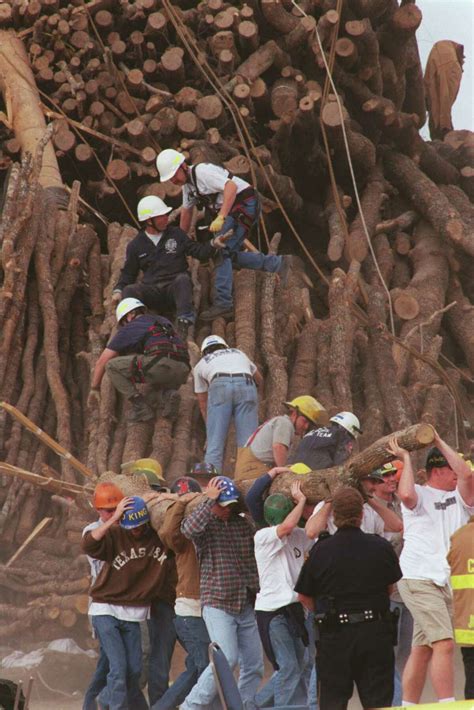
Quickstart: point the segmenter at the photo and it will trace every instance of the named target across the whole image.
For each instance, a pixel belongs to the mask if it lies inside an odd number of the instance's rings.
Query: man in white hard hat
[[[113,299],[118,302],[123,298],[133,297],[139,299],[149,308],[162,312],[176,311],[178,333],[186,340],[188,327],[196,320],[192,299],[192,284],[187,261],[188,256],[204,261],[217,254],[217,250],[223,246],[223,240],[217,237],[209,243],[201,244],[190,239],[181,228],[168,224],[171,208],[157,196],[151,195],[141,199],[137,208],[137,216],[142,228],[137,235],[127,246],[125,263],[113,292]],[[137,284],[139,272],[143,272],[143,280]]]
[[[291,458],[290,463],[300,462],[306,464],[312,470],[320,470],[343,464],[348,459],[352,452],[354,443],[361,432],[359,419],[352,412],[339,412],[330,419],[329,425],[313,429],[303,436]]]
[[[241,268],[261,270],[280,274],[282,285],[286,284],[289,269],[292,263],[292,256],[265,255],[258,252],[243,252],[242,247],[253,225],[257,223],[260,212],[258,194],[250,184],[219,165],[211,163],[187,164],[183,155],[176,150],[166,149],[157,156],[157,166],[161,182],[169,181],[183,187],[183,200],[180,218],[180,227],[187,233],[190,228],[194,207],[205,208],[210,221],[209,231],[214,234],[225,234],[231,229],[233,233],[222,252],[223,258],[216,268],[214,305],[200,315],[202,319],[210,321],[219,316],[226,317],[232,315],[232,265],[235,264]]]
[[[201,413],[206,424],[207,444],[205,462],[213,465],[221,473],[225,444],[232,416],[234,420],[238,447],[243,446],[258,424],[258,398],[256,385],[262,384],[263,379],[255,364],[240,350],[229,347],[224,339],[216,335],[210,335],[203,340],[201,347],[202,357],[194,368],[194,384]]]
[[[146,313],[146,306],[136,298],[126,298],[119,303],[116,310],[116,316],[119,327],[118,331],[111,339],[97,361],[93,372],[89,400],[90,406],[98,402],[101,381],[106,370],[115,388],[131,402],[132,409],[128,419],[132,422],[145,421],[154,418],[154,412],[149,403],[136,388],[136,384],[149,383],[160,389],[163,407],[162,416],[176,416],[179,403],[178,387],[186,382],[190,369],[187,347],[175,331],[170,321],[163,317]]]

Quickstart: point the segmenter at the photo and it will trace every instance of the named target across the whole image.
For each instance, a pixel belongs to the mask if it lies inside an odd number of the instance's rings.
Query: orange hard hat
[[[97,509],[111,509],[117,507],[118,503],[125,497],[121,490],[112,481],[108,481],[97,484],[97,485],[94,491],[93,498],[93,506]]]

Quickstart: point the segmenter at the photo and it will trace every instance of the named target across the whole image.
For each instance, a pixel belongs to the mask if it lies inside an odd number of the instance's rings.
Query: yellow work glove
[[[219,232],[223,227],[225,219],[222,215],[218,215],[212,222],[209,228],[209,231],[213,233]]]

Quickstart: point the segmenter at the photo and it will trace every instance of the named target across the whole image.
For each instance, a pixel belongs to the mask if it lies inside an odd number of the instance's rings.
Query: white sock
[[[454,702],[455,700],[455,698],[453,697],[449,697],[447,698],[439,699],[438,701],[439,703],[443,703]]]
[[[409,701],[402,700],[402,707],[409,706],[414,706],[417,704]]]

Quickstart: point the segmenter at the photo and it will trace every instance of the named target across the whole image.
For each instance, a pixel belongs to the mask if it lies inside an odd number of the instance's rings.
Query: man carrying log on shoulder
[[[248,236],[253,225],[258,222],[260,211],[258,194],[250,184],[218,165],[210,163],[187,165],[184,155],[173,149],[166,149],[159,154],[156,162],[161,182],[169,181],[183,187],[183,201],[180,219],[180,228],[187,233],[190,229],[194,207],[205,208],[211,219],[209,230],[212,234],[221,235],[232,229],[232,235],[222,251],[222,259],[216,269],[214,305],[200,315],[203,320],[211,321],[220,316],[229,318],[233,313],[232,286],[232,268],[234,263],[238,267],[275,273],[279,273],[282,285],[285,286],[292,260],[292,256],[265,255],[259,252],[242,252],[243,242]]]
[[[150,604],[159,594],[166,568],[167,552],[158,536],[149,523],[149,516],[144,499],[135,496],[122,499],[106,522],[85,534],[82,543],[83,552],[106,563],[91,590],[92,601],[89,610],[95,632],[108,661],[109,669],[103,704],[115,710],[125,710],[129,707],[139,710],[146,710],[148,706],[139,686],[142,663],[140,622],[150,617]]]
[[[136,388],[136,384],[151,384],[159,389],[163,407],[162,416],[175,417],[179,406],[179,394],[176,389],[186,382],[190,369],[187,347],[175,331],[170,321],[162,317],[146,313],[146,307],[142,302],[134,298],[126,298],[119,303],[116,309],[116,316],[119,329],[109,342],[97,361],[92,376],[89,407],[98,402],[100,386],[103,376],[106,370],[115,388],[129,400],[132,406],[132,410],[128,418],[130,422],[145,421],[154,418],[154,412],[148,401]]]
[[[167,224],[172,207],[167,206],[158,196],[150,195],[141,199],[137,208],[137,216],[142,228],[137,235],[127,246],[125,263],[113,292],[113,300],[117,302],[124,298],[137,298],[149,308],[161,312],[176,312],[176,326],[183,340],[186,340],[188,329],[195,320],[195,314],[192,298],[192,283],[187,260],[188,256],[204,261],[217,254],[219,249],[223,248],[225,240],[222,236],[217,236],[208,243],[202,244],[192,241],[181,228]],[[143,280],[137,284],[139,271],[143,272]]]
[[[238,450],[235,475],[236,480],[253,480],[275,466],[285,466],[287,462],[289,449],[296,435],[302,436],[310,429],[326,419],[326,412],[323,406],[312,396],[304,395],[295,398],[291,401],[284,403],[289,410],[289,414],[274,417],[260,425],[253,433],[247,441],[244,447]]]
[[[414,620],[412,649],[403,674],[403,705],[416,705],[420,701],[429,665],[432,684],[439,702],[454,701],[454,669],[453,658],[454,648],[452,618],[452,594],[449,584],[450,570],[447,558],[451,536],[468,521],[470,515],[474,514],[474,480],[472,471],[465,460],[435,433],[434,447],[429,451],[426,462],[427,482],[423,487],[415,483],[414,471],[408,451],[400,447],[395,437],[390,441],[388,452],[404,462],[398,488],[398,495],[401,500],[404,529],[404,545],[400,559],[403,576],[397,587]]]

